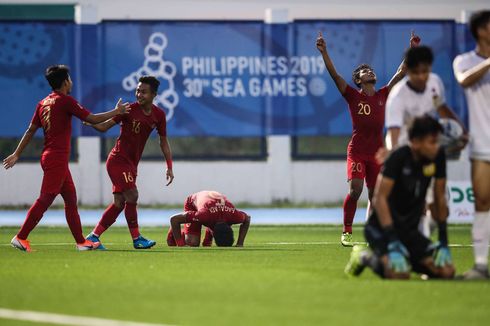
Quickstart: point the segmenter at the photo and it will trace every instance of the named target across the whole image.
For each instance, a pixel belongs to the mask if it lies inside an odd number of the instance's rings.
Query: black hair
[[[222,222],[223,223],[218,223],[214,226],[213,230],[213,234],[215,241],[216,245],[220,247],[229,247],[233,245],[234,241],[234,235],[231,226],[226,223]]]
[[[414,119],[409,127],[408,132],[409,138],[410,140],[417,139],[425,138],[426,136],[439,134],[443,132],[443,128],[439,122],[434,118],[428,115],[423,115],[425,116],[418,117]]]
[[[432,65],[434,58],[432,50],[426,46],[419,46],[417,47],[409,48],[405,54],[405,63],[408,69],[412,69],[416,68],[420,64],[425,64]]]
[[[69,76],[69,67],[65,65],[52,65],[54,66],[50,66],[46,69],[45,76],[45,77],[49,84],[52,88],[54,90],[60,89],[64,81],[68,80]]]
[[[150,87],[150,88],[153,93],[157,93],[158,92],[158,88],[160,84],[160,83],[156,77],[152,76],[143,76],[139,78],[139,82],[142,83],[148,84]]]
[[[472,14],[469,21],[469,27],[472,35],[477,42],[478,40],[478,29],[485,27],[490,21],[490,10],[481,10],[483,11],[478,11]]]
[[[356,81],[360,79],[360,72],[364,69],[368,69],[373,70],[373,68],[369,65],[364,63],[362,64],[361,64],[353,71],[352,76],[352,80],[356,86],[360,88],[361,84]]]

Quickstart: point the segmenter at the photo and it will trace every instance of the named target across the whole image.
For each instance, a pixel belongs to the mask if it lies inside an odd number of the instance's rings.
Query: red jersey
[[[191,223],[196,222],[211,228],[213,228],[215,224],[222,222],[229,224],[239,224],[245,221],[246,214],[236,209],[232,203],[221,193],[214,191],[201,191],[188,197],[185,205],[186,213],[186,223]]]
[[[344,95],[343,95],[348,104],[352,122],[353,132],[351,140],[348,146],[348,154],[361,154],[374,155],[379,148],[383,146],[383,133],[385,114],[385,106],[389,91],[387,86],[381,87],[373,96],[369,96],[347,85]]]
[[[52,93],[38,103],[36,110],[30,123],[43,128],[44,134],[44,141],[43,156],[50,154],[58,154],[68,160],[71,146],[72,120],[72,115],[84,121],[90,113],[87,109],[83,108],[73,97],[52,91]]]
[[[157,129],[158,134],[161,136],[166,136],[166,117],[164,111],[152,104],[152,109],[150,114],[146,115],[143,110],[137,102],[130,104],[131,109],[129,113],[124,115],[119,115],[113,118],[113,121],[121,125],[120,134],[115,145],[110,154],[110,155],[123,159],[136,167],[140,160],[147,140],[154,129]]]

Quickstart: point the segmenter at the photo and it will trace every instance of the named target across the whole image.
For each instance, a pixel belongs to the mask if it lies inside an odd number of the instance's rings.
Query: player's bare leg
[[[152,240],[144,238],[140,233],[139,229],[137,211],[138,191],[135,187],[134,189],[130,189],[123,192],[125,202],[125,206],[124,211],[130,233],[133,240],[133,245],[135,249],[148,249],[154,246],[156,242]]]
[[[357,203],[362,193],[364,183],[363,179],[355,178],[349,181],[349,192],[344,201],[343,210],[344,214],[343,221],[343,230],[341,238],[341,244],[344,246],[352,247],[354,244],[352,236],[352,226],[355,214],[357,207]]]
[[[472,229],[472,233],[474,249],[475,262],[475,266],[464,274],[464,279],[486,279],[490,278],[488,267],[488,257],[490,234],[490,162],[479,160],[472,160],[471,165],[472,182],[475,200],[475,216]]]

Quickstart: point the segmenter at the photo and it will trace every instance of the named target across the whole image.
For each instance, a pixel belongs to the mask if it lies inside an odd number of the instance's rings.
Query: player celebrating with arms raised
[[[464,274],[465,279],[490,279],[488,268],[488,247],[490,239],[490,10],[474,12],[470,19],[470,30],[477,43],[476,49],[456,57],[453,64],[454,72],[457,80],[464,89],[469,109],[469,124],[471,143],[470,150],[472,183],[475,199],[475,216],[472,231],[474,247],[475,267]]]
[[[341,238],[341,245],[350,247],[354,244],[352,236],[352,226],[357,206],[357,202],[362,192],[365,178],[370,202],[372,197],[377,176],[380,170],[380,166],[375,158],[376,151],[383,146],[383,131],[385,112],[385,104],[389,93],[393,86],[405,76],[405,68],[403,62],[387,85],[376,91],[375,86],[377,79],[373,69],[368,64],[362,64],[353,71],[352,78],[353,82],[360,90],[354,89],[338,74],[327,50],[321,31],[316,41],[316,46],[322,55],[326,68],[340,92],[348,104],[353,126],[353,134],[348,146],[347,167],[348,180],[350,189],[344,201],[343,209],[344,215],[343,232]],[[416,46],[420,42],[420,38],[412,33],[409,46]]]
[[[172,216],[170,220],[171,226],[168,233],[167,242],[169,246],[199,246],[202,225],[207,227],[205,240],[202,245],[211,245],[213,235],[217,246],[232,246],[234,242],[233,232],[231,225],[236,224],[240,224],[239,235],[236,244],[237,248],[243,246],[245,238],[247,234],[251,217],[244,212],[237,210],[231,202],[221,193],[214,191],[202,191],[191,195],[186,200],[184,206],[184,212]],[[185,224],[183,235],[181,234],[181,224]]]
[[[65,205],[66,219],[72,234],[76,241],[77,250],[89,250],[97,248],[99,243],[87,240],[83,237],[80,219],[78,212],[76,190],[68,165],[71,145],[72,116],[91,123],[99,123],[116,116],[127,113],[129,109],[129,104],[118,102],[116,108],[111,111],[97,114],[92,114],[78,103],[75,99],[70,96],[73,84],[69,74],[69,67],[62,65],[55,65],[47,68],[45,77],[53,90],[47,97],[39,102],[30,124],[14,153],[4,159],[3,164],[6,169],[12,168],[18,160],[21,154],[36,132],[38,128],[42,127],[44,134],[44,146],[41,158],[41,164],[44,174],[39,198],[35,202],[28,211],[26,219],[17,235],[12,239],[11,244],[18,249],[29,252],[31,251],[30,244],[27,237],[39,222],[58,194],[62,195]]]
[[[99,222],[87,239],[99,242],[99,238],[116,220],[120,213],[124,210],[129,229],[135,249],[147,249],[153,247],[157,242],[145,238],[140,234],[137,217],[137,209],[138,191],[136,186],[137,168],[147,140],[155,128],[160,136],[160,146],[166,160],[167,168],[166,172],[167,186],[173,181],[174,177],[172,169],[172,155],[166,132],[166,117],[164,111],[152,103],[157,94],[160,82],[154,76],[144,76],[139,79],[139,83],[136,89],[136,96],[137,102],[130,104],[131,110],[128,115],[113,118],[97,125],[92,125],[96,130],[104,132],[117,124],[121,124],[120,135],[114,147],[107,158],[106,167],[113,185],[113,191],[114,201],[108,206]],[[106,249],[101,244],[98,249]]]

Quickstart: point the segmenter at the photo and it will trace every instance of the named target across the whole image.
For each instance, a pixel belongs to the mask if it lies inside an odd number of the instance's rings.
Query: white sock
[[[475,216],[472,229],[472,233],[474,248],[475,264],[480,265],[487,266],[488,262],[488,258],[490,234],[490,210],[485,212],[475,212]]]

